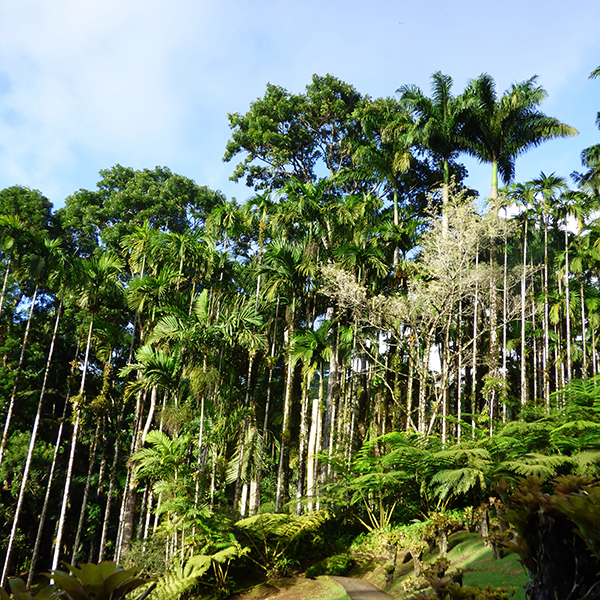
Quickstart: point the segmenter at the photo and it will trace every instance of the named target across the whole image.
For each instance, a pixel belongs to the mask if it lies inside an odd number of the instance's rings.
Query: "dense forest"
[[[500,92],[486,73],[455,94],[448,74],[433,74],[429,92],[407,84],[389,98],[370,98],[334,76],[315,76],[301,95],[273,85],[243,113],[229,114],[231,134],[224,156],[236,180],[245,180],[253,195],[242,204],[163,167],[136,170],[118,165],[101,172],[96,190],[76,190],[57,211],[41,192],[17,185],[0,191],[0,416],[3,422],[0,449],[0,540],[4,552],[2,580],[19,573],[29,578],[58,564],[107,560],[152,565],[159,573],[195,555],[240,550],[241,533],[257,514],[291,514],[319,521],[327,508],[328,518],[377,530],[440,510],[478,504],[502,476],[600,475],[600,220],[600,144],[583,150],[581,172],[561,175],[541,173],[533,182],[513,181],[516,158],[531,148],[578,132],[540,109],[546,93],[535,77]],[[490,165],[490,190],[478,192],[465,186],[464,154]],[[262,561],[271,568],[281,556],[274,552]]]

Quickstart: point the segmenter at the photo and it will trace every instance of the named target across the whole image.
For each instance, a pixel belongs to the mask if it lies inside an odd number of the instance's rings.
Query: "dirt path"
[[[360,579],[350,578],[344,577],[330,576],[330,578],[343,588],[349,596],[351,600],[389,600],[393,597],[387,594],[386,594],[370,583]]]

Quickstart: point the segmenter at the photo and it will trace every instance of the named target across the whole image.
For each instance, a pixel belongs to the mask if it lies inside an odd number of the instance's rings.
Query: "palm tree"
[[[275,509],[277,513],[282,509],[287,490],[291,428],[292,397],[294,373],[294,363],[291,358],[291,343],[296,329],[298,316],[297,311],[302,292],[304,288],[307,265],[304,245],[279,239],[273,242],[265,253],[265,264],[263,269],[268,278],[265,289],[265,293],[268,300],[276,298],[286,298],[286,330],[284,336],[287,341],[287,349],[285,385],[284,392],[284,413],[283,417]]]
[[[491,199],[496,199],[498,195],[498,173],[505,183],[510,183],[514,175],[516,157],[543,142],[551,139],[578,135],[577,130],[553,117],[549,117],[537,108],[548,95],[542,86],[537,85],[537,75],[521,83],[512,85],[502,96],[498,97],[495,82],[489,74],[485,73],[470,81],[464,93],[473,100],[467,128],[469,142],[466,146],[466,152],[485,163],[492,163]]]
[[[353,172],[368,182],[374,175],[376,179],[369,194],[379,185],[383,185],[386,194],[391,191],[393,203],[393,224],[396,229],[399,225],[399,177],[409,169],[412,158],[410,150],[411,140],[411,132],[414,128],[414,124],[407,110],[401,108],[400,103],[389,98],[370,101],[354,112],[361,123],[367,141],[359,145],[354,154],[353,161]],[[399,264],[399,248],[396,244],[393,254],[393,266],[395,274]]]
[[[17,394],[24,363],[24,359],[31,327],[31,323],[35,308],[42,276],[46,273],[52,254],[56,252],[60,244],[60,240],[50,240],[44,237],[42,241],[29,257],[27,272],[28,277],[36,283],[33,292],[30,302],[29,312],[21,345],[21,349],[20,356],[15,375],[12,393],[9,402],[5,419],[1,442],[0,443],[0,465],[1,465],[5,449]]]
[[[544,339],[543,366],[542,370],[544,398],[547,407],[550,403],[550,351],[549,347],[550,335],[549,303],[548,240],[548,232],[549,218],[560,193],[566,191],[566,184],[564,179],[553,174],[547,175],[542,171],[539,177],[531,181],[536,193],[537,205],[543,223],[544,239],[544,262],[543,267],[544,271],[543,284],[544,310]]]
[[[430,99],[416,86],[403,86],[396,91],[400,94],[400,102],[412,115],[415,120],[413,132],[415,141],[431,151],[433,155],[441,158],[443,175],[442,186],[442,205],[443,230],[445,235],[447,231],[447,207],[449,199],[450,173],[450,162],[457,157],[460,152],[470,152],[469,143],[464,134],[464,125],[471,111],[467,96],[463,95],[456,97],[452,95],[451,90],[453,82],[451,77],[438,71],[432,75],[432,95]]]
[[[583,150],[581,156],[582,163],[589,170],[582,174],[576,172],[571,174],[581,188],[585,189],[589,189],[598,193],[600,192],[600,144],[596,144]],[[600,67],[598,67],[590,74],[590,78],[595,78],[600,76]],[[596,124],[600,130],[600,112],[598,112],[596,119]]]
[[[303,393],[301,415],[301,430],[298,469],[297,499],[300,500],[304,491],[304,483],[306,479],[306,492],[309,499],[308,511],[312,511],[312,499],[315,495],[316,477],[316,455],[320,442],[318,438],[319,424],[322,420],[323,396],[324,365],[331,357],[331,347],[327,336],[331,327],[331,323],[325,322],[316,331],[308,330],[296,333],[292,353],[292,361],[302,360],[303,365],[302,369],[303,377]],[[317,370],[319,379],[318,394],[312,401],[310,431],[308,425],[308,406],[312,380]],[[299,514],[299,504],[296,504],[296,514]]]
[[[25,247],[28,241],[31,241],[31,233],[27,226],[18,216],[8,215],[0,215],[0,246],[5,256],[6,261],[1,293],[0,294],[0,314],[1,316],[4,303],[9,276],[11,274],[14,260],[16,256],[22,254],[21,248]]]
[[[522,269],[520,287],[521,321],[521,345],[520,368],[520,385],[521,407],[526,406],[528,394],[527,385],[527,366],[526,358],[527,354],[526,339],[526,301],[527,249],[528,227],[529,216],[528,212],[535,202],[535,197],[536,191],[532,183],[531,182],[524,184],[517,184],[512,186],[509,191],[509,197],[522,205],[523,235],[522,248]]]
[[[45,395],[60,321],[62,315],[63,303],[66,290],[69,268],[67,258],[59,247],[59,242],[52,242],[48,240],[44,240],[48,251],[52,269],[49,279],[57,279],[61,280],[60,300],[56,312],[55,321],[45,369],[36,413],[32,427],[29,446],[21,481],[17,503],[13,517],[12,529],[7,545],[4,565],[2,575],[0,579],[0,586],[4,583],[10,564],[12,550],[28,484],[29,476],[42,410],[43,402]]]
[[[84,263],[82,275],[83,283],[79,297],[79,303],[89,316],[89,325],[79,390],[77,397],[73,399],[75,413],[67,471],[63,492],[61,508],[54,547],[52,570],[57,568],[60,555],[67,510],[75,456],[75,451],[78,439],[80,422],[86,382],[95,316],[98,314],[106,300],[122,291],[122,284],[118,278],[124,267],[123,261],[112,251],[104,251],[99,258],[93,257]]]

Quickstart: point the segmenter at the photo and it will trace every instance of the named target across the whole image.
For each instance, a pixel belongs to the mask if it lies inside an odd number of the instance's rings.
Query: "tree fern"
[[[499,465],[498,471],[502,473],[518,475],[523,477],[536,476],[544,478],[548,478],[556,476],[561,468],[568,467],[572,464],[571,458],[567,456],[557,455],[545,455],[538,453],[529,453],[521,458],[507,461],[505,461]]]
[[[600,448],[600,424],[591,421],[581,420],[566,423],[552,430],[550,436],[550,440],[555,447],[563,454],[570,454],[574,452],[580,452],[587,449],[596,448]]]
[[[600,450],[589,450],[574,454],[570,457],[573,465],[573,473],[580,475],[596,477],[600,477]]]
[[[235,523],[235,527],[246,539],[253,550],[249,557],[253,562],[268,572],[278,559],[283,555],[290,545],[300,534],[318,529],[329,517],[328,512],[320,511],[300,516],[285,514],[264,513],[243,519]]]
[[[153,596],[158,600],[177,600],[182,596],[194,589],[198,583],[202,583],[213,586],[220,590],[225,586],[228,566],[231,561],[245,554],[249,551],[235,544],[227,547],[211,555],[197,555],[190,558],[183,567],[176,568],[173,572],[167,574],[159,580]],[[209,571],[212,566],[215,582],[200,581]],[[226,564],[225,570],[221,565]]]
[[[431,480],[431,485],[434,489],[434,494],[443,500],[451,496],[457,496],[478,489],[484,489],[486,486],[486,481],[485,474],[482,470],[470,467],[442,470],[435,474]]]

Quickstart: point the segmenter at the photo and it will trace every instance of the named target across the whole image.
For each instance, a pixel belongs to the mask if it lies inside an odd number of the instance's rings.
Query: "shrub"
[[[348,554],[338,554],[319,562],[308,569],[305,574],[308,579],[313,579],[321,575],[325,575],[342,576],[348,573],[355,564],[354,560]]]

